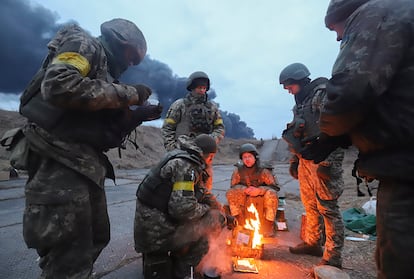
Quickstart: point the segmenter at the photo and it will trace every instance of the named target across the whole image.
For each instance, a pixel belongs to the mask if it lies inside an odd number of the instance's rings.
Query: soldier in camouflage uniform
[[[164,145],[167,151],[174,150],[177,146],[177,138],[181,135],[187,135],[193,137],[203,133],[211,135],[215,140],[217,144],[223,139],[225,131],[223,120],[219,111],[217,104],[209,100],[207,92],[210,87],[210,81],[208,75],[200,70],[191,74],[187,81],[187,90],[190,91],[185,97],[177,100],[171,105],[168,111],[163,125],[161,130],[164,141]],[[212,166],[208,166],[207,171],[210,176],[206,185],[208,189],[212,190],[212,174],[213,176]]]
[[[345,134],[360,151],[356,165],[359,175],[369,180],[379,179],[379,186],[377,196],[377,244],[376,259],[378,270],[377,278],[413,278],[412,268],[414,245],[414,161],[414,131],[413,127],[414,119],[414,0],[331,0],[325,18],[326,26],[337,33],[337,40],[341,42],[341,49],[333,67],[332,76],[327,85],[328,100],[321,114],[320,123],[321,131],[335,138]],[[324,142],[320,142],[313,150],[319,150],[325,146]]]
[[[208,250],[208,239],[209,235],[220,232],[226,218],[222,214],[222,206],[204,185],[207,175],[205,171],[206,164],[210,163],[217,150],[217,146],[213,138],[205,134],[201,134],[194,139],[184,135],[177,139],[179,148],[168,152],[158,165],[151,169],[138,188],[137,195],[134,230],[135,250],[145,255],[154,254],[163,254],[171,253],[173,264],[173,278],[189,278],[191,266],[196,267]]]
[[[290,162],[290,175],[299,180],[301,199],[306,212],[305,241],[297,246],[289,248],[290,252],[296,254],[308,254],[316,256],[323,256],[319,265],[329,265],[341,268],[342,264],[341,254],[344,243],[344,226],[338,204],[338,199],[343,192],[342,163],[344,156],[344,152],[341,148],[337,148],[323,161],[317,164],[311,160],[307,160],[301,157],[301,150],[307,142],[311,140],[320,133],[317,123],[319,118],[320,110],[324,102],[326,78],[318,78],[312,81],[309,79],[310,73],[306,66],[300,63],[293,63],[284,68],[280,74],[279,81],[288,92],[294,95],[296,104],[293,109],[294,118],[283,133],[283,137],[288,143],[293,156]],[[326,238],[325,244],[321,238],[323,228],[325,232]],[[324,252],[320,245],[325,245]]]
[[[20,113],[29,119],[23,130],[27,144],[28,155],[24,164],[29,176],[25,188],[26,206],[23,219],[23,231],[25,242],[29,248],[35,248],[40,257],[39,265],[42,270],[41,278],[90,278],[95,260],[111,238],[104,185],[105,176],[114,179],[114,172],[112,166],[103,152],[113,147],[119,146],[126,134],[142,122],[141,115],[128,111],[128,106],[143,104],[151,93],[150,89],[144,85],[128,86],[112,82],[129,66],[139,64],[145,56],[147,47],[144,36],[134,23],[123,19],[114,19],[101,25],[102,35],[98,38],[93,37],[77,25],[69,25],[62,28],[48,44],[49,53],[41,68],[27,88],[21,98]]]
[[[257,149],[253,144],[248,143],[241,146],[239,152],[239,156],[242,162],[237,165],[232,174],[231,181],[231,187],[226,193],[227,198],[232,216],[235,216],[239,224],[244,224],[245,215],[243,216],[246,206],[246,197],[249,196],[255,197],[260,196],[264,197],[264,221],[261,225],[264,236],[269,237],[274,235],[274,223],[278,206],[278,198],[277,191],[280,190],[278,181],[269,169],[262,166],[259,159]]]

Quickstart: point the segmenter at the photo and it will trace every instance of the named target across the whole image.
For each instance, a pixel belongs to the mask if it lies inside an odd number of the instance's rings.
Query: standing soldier
[[[151,89],[143,85],[129,86],[114,82],[129,66],[139,64],[144,58],[147,48],[144,36],[134,23],[123,19],[114,19],[101,24],[101,37],[95,38],[78,26],[73,24],[63,27],[48,44],[49,52],[42,66],[21,97],[20,113],[29,120],[23,129],[27,145],[27,156],[21,158],[20,165],[28,170],[28,179],[25,188],[26,205],[23,218],[23,231],[24,239],[28,247],[36,249],[40,258],[39,265],[42,270],[41,278],[90,278],[95,261],[110,239],[110,229],[104,185],[105,177],[114,178],[114,171],[104,152],[111,148],[120,146],[127,133],[132,130],[143,121],[139,111],[130,111],[128,107],[134,105],[142,105],[151,93]],[[158,118],[161,112],[154,106],[153,117]]]
[[[256,148],[253,144],[248,143],[241,145],[239,152],[239,157],[242,161],[242,163],[238,164],[232,173],[231,182],[231,188],[225,193],[228,201],[231,213],[238,221],[238,223],[243,225],[245,217],[243,213],[247,205],[246,200],[247,196],[255,197],[259,196],[263,196],[264,200],[264,218],[262,226],[262,234],[266,237],[270,237],[274,235],[274,223],[278,206],[278,197],[277,193],[280,189],[277,180],[270,170],[264,167],[260,164],[259,155]]]
[[[337,33],[337,40],[341,42],[341,49],[333,67],[332,76],[327,85],[327,101],[321,114],[320,123],[320,131],[332,137],[316,142],[313,153],[318,154],[339,137],[349,137],[360,152],[356,164],[358,174],[368,180],[379,179],[379,185],[377,195],[377,232],[376,261],[378,270],[377,279],[390,278],[413,278],[414,224],[414,150],[413,146],[414,136],[414,0],[331,0],[326,13],[325,22],[327,28]]]
[[[215,140],[217,144],[223,139],[225,131],[223,120],[220,114],[217,104],[209,100],[207,92],[210,88],[210,80],[207,74],[200,71],[198,71],[191,74],[187,81],[187,90],[190,91],[185,97],[177,100],[172,104],[168,111],[163,125],[161,130],[164,141],[164,145],[168,152],[177,147],[177,138],[181,135],[185,135],[194,137],[200,134],[208,134]],[[206,187],[211,190],[212,188],[212,175],[213,177],[212,165],[207,165],[207,172],[209,176]]]
[[[222,206],[210,192],[205,187],[205,166],[212,161],[217,149],[216,143],[212,137],[201,133],[194,139],[184,135],[177,138],[178,148],[166,153],[165,157],[149,172],[140,185],[137,191],[137,197],[134,228],[135,250],[144,254],[144,260],[155,259],[157,263],[167,258],[172,260],[172,273],[174,279],[183,278],[190,278],[191,267],[196,267],[209,249],[208,239],[211,234],[220,232],[226,219],[222,213]],[[170,276],[165,269],[168,265],[153,272],[163,273],[162,278],[169,278]]]
[[[288,143],[293,156],[290,162],[290,175],[299,180],[301,197],[306,213],[305,241],[297,246],[289,248],[290,252],[296,254],[307,254],[315,256],[323,256],[322,260],[318,265],[329,265],[341,268],[342,264],[341,254],[344,243],[344,227],[341,214],[338,205],[338,199],[343,192],[342,163],[344,156],[344,151],[339,148],[334,151],[323,161],[317,164],[312,161],[302,158],[301,151],[305,143],[320,134],[318,124],[320,110],[324,101],[327,78],[319,78],[312,81],[309,77],[310,73],[306,66],[300,63],[293,63],[284,68],[280,74],[279,81],[288,92],[294,95],[296,104],[293,109],[294,117],[293,121],[287,125],[287,129],[283,133],[283,137]],[[324,224],[326,238],[324,252],[322,248],[322,234]],[[320,215],[324,221],[322,225]]]

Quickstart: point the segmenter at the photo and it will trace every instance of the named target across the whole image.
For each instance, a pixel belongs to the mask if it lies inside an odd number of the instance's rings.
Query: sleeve
[[[264,186],[270,186],[268,187],[275,189],[273,190],[279,191],[280,189],[279,184],[272,172],[268,169],[263,169],[261,175],[261,179],[263,182]]]
[[[224,138],[225,133],[225,129],[223,120],[217,105],[214,102],[213,104],[214,108],[214,112],[215,116],[214,115],[213,130],[211,136],[215,139],[217,144]]]
[[[240,184],[241,178],[240,180],[240,175],[237,167],[236,167],[233,172],[231,177],[231,181],[230,186],[233,187],[239,184]]]
[[[333,67],[332,76],[327,85],[327,100],[320,118],[320,125],[321,131],[331,136],[341,135],[349,132],[360,123],[364,111],[368,111],[378,98],[386,92],[405,56],[411,36],[407,27],[403,26],[401,22],[388,15],[386,9],[371,6],[367,7],[354,17],[352,21],[345,31],[341,44],[339,54]]]
[[[181,119],[182,115],[181,110],[182,99],[179,99],[172,104],[168,110],[162,127],[161,126],[161,131],[164,142],[164,145],[168,152],[176,148],[176,131],[178,123],[182,120]]]
[[[177,158],[169,161],[161,170],[161,177],[169,177],[172,185],[172,190],[168,204],[168,211],[171,217],[172,217],[180,222],[182,222],[200,219],[210,209],[210,205],[199,203],[195,193],[194,184],[198,179],[198,174],[190,162],[189,162],[184,159]]]
[[[138,101],[138,96],[135,89],[130,86],[112,83],[102,79],[94,78],[96,68],[107,66],[103,61],[103,48],[89,37],[77,34],[77,36],[72,35],[71,37],[64,40],[56,48],[54,57],[48,66],[43,80],[41,86],[41,93],[44,99],[50,102],[54,105],[65,108],[89,111],[94,111],[104,109],[109,109],[124,108]]]

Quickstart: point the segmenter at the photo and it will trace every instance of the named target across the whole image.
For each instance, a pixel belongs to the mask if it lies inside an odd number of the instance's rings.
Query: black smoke
[[[20,94],[36,72],[47,53],[47,43],[61,26],[57,21],[60,17],[46,8],[32,5],[28,0],[2,0],[0,12],[0,36],[2,43],[0,47],[0,92],[15,94]],[[120,78],[125,83],[145,83],[153,89],[164,108],[164,115],[169,106],[177,99],[183,97],[187,93],[186,86],[186,77],[180,77],[174,74],[171,68],[166,64],[156,60],[147,55],[141,64],[131,68]],[[221,111],[226,129],[226,137],[235,138],[254,138],[254,131],[245,124],[237,114]],[[214,99],[217,95],[215,89],[211,88],[208,93],[210,99]]]

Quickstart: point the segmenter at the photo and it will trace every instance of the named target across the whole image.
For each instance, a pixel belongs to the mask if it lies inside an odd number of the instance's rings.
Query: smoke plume
[[[27,0],[3,0],[0,12],[0,36],[3,42],[0,46],[0,59],[1,63],[0,72],[0,92],[8,94],[20,94],[36,72],[47,53],[47,43],[61,26],[57,23],[58,15],[41,6],[34,6]],[[186,77],[180,77],[174,74],[170,67],[164,63],[156,60],[147,55],[141,64],[131,68],[122,75],[121,80],[127,83],[145,83],[153,89],[164,108],[164,115],[173,101],[186,95]],[[226,129],[226,137],[235,138],[254,138],[254,131],[245,124],[237,114],[221,111]],[[212,87],[208,93],[210,99],[214,99],[217,93]]]

